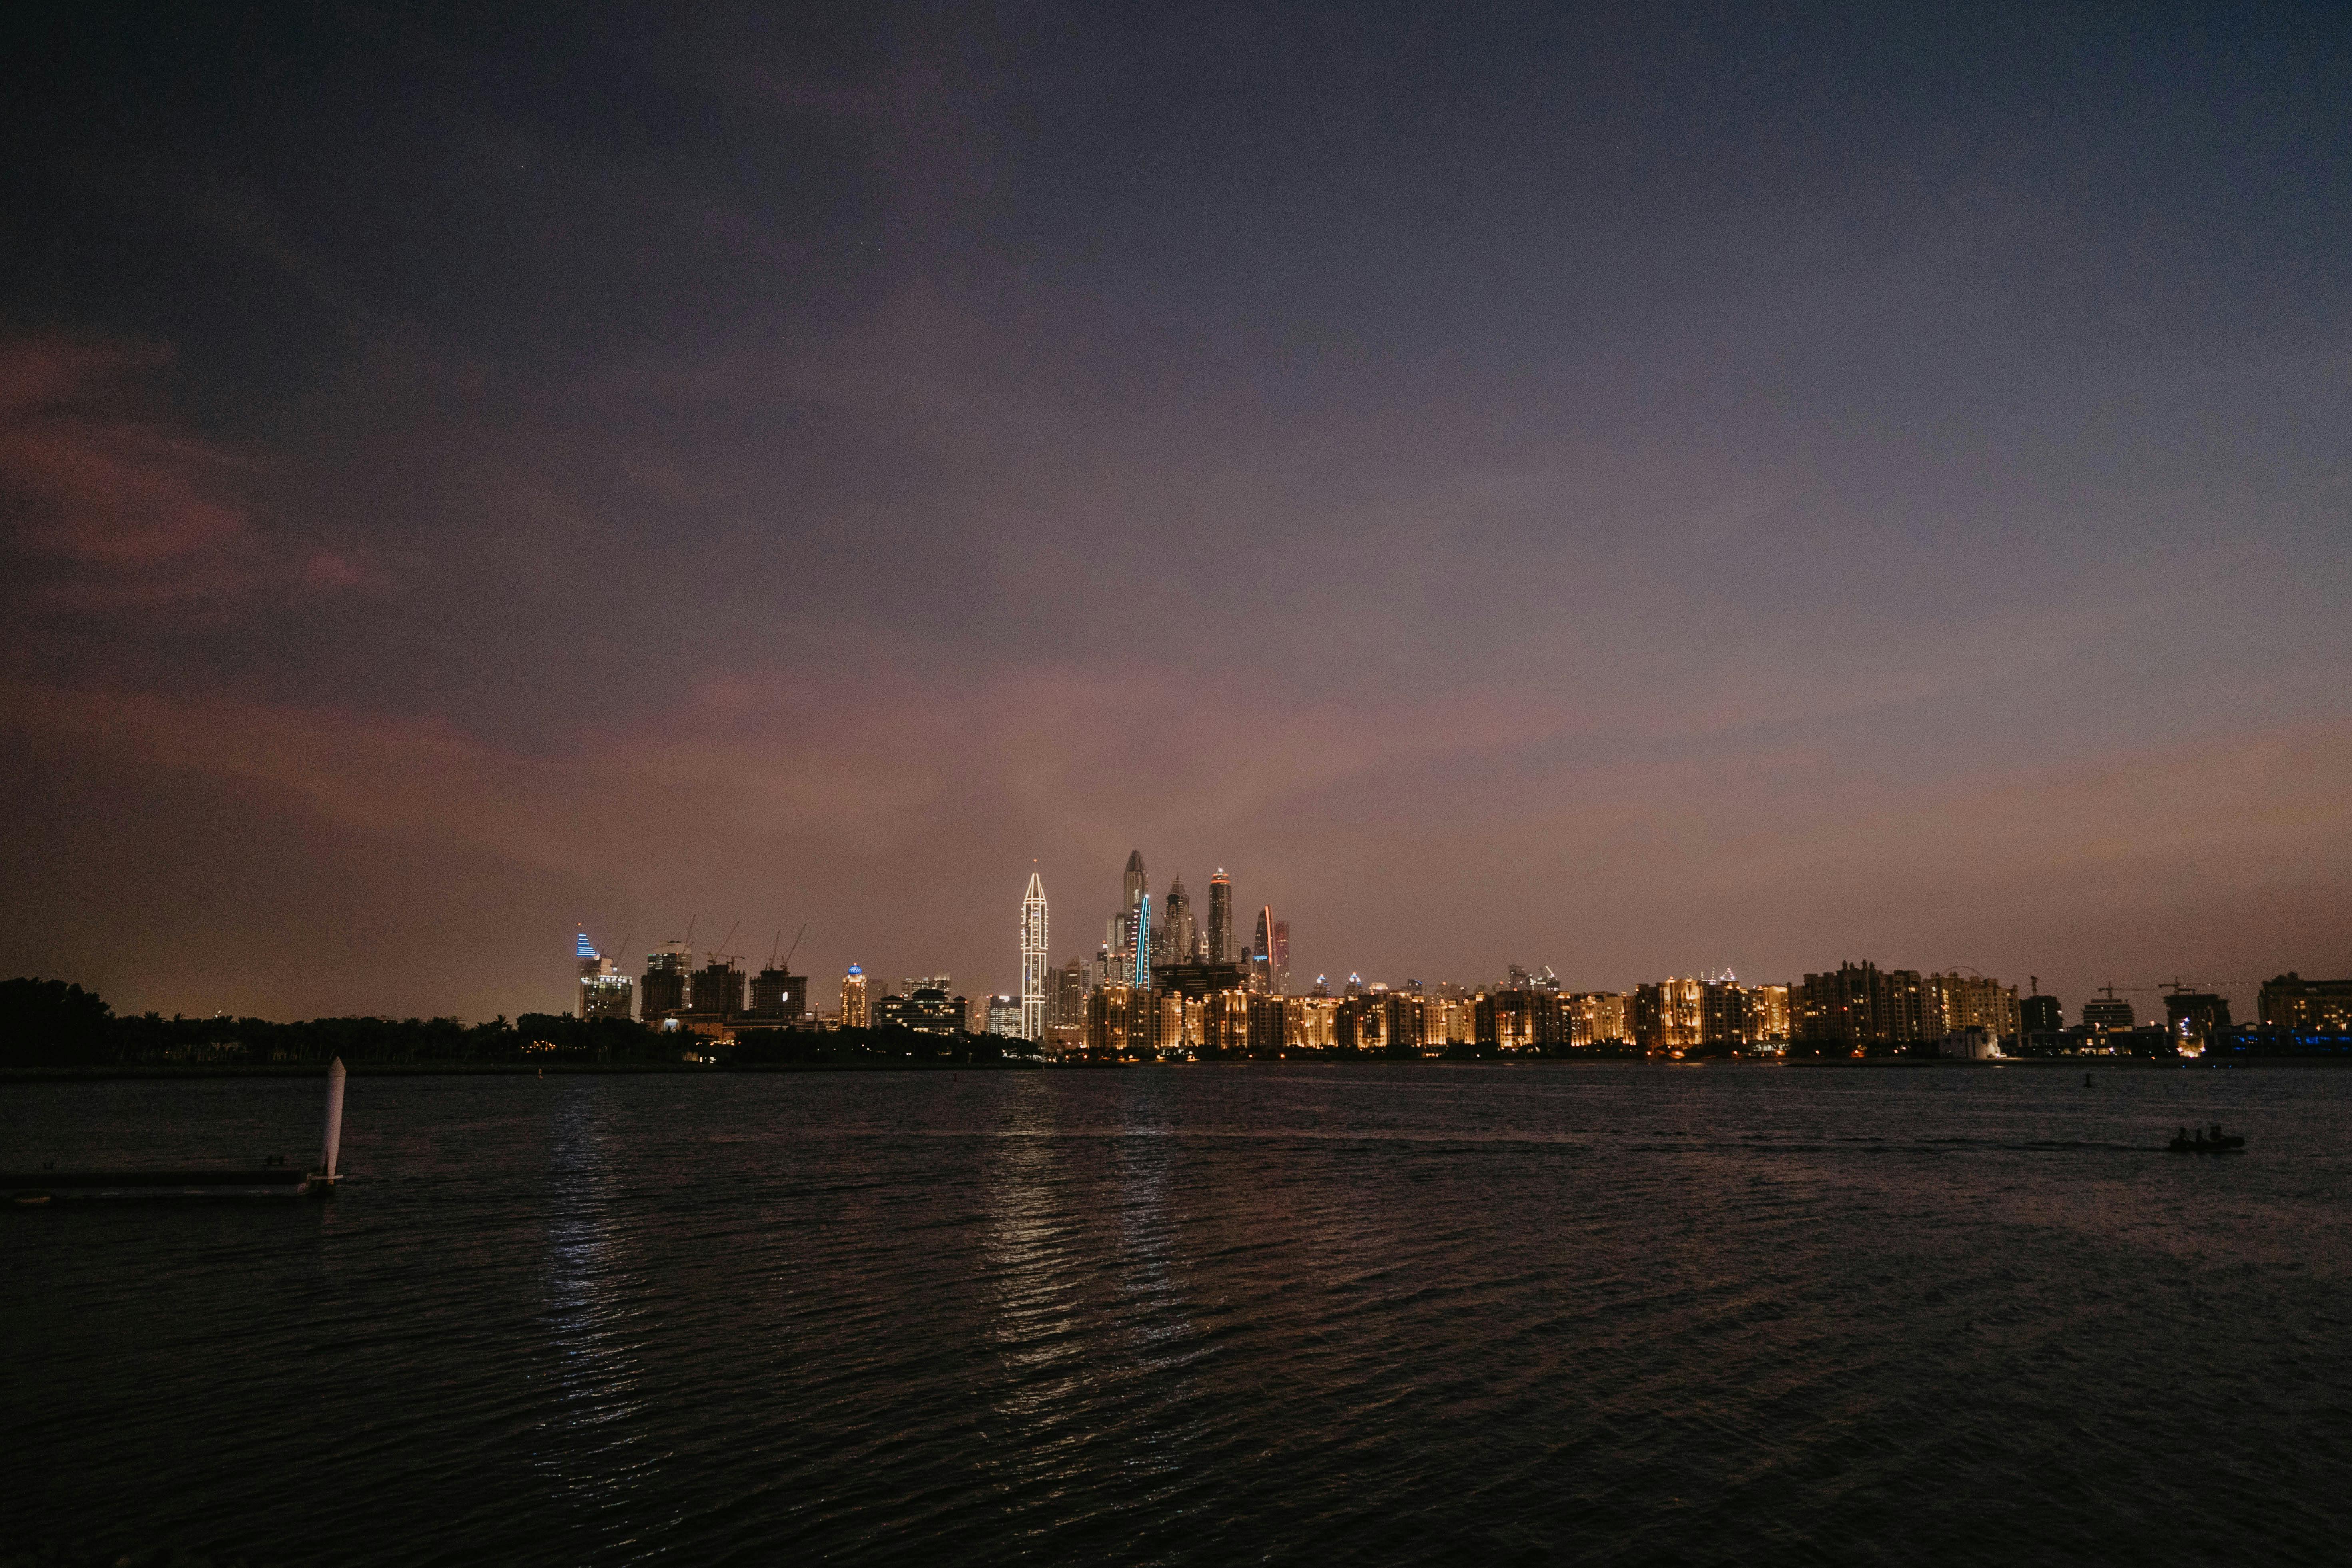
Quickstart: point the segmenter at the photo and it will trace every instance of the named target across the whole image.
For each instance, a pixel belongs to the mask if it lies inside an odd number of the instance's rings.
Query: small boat
[[[2243,1135],[2223,1135],[2212,1137],[2200,1135],[2194,1138],[2176,1136],[2167,1146],[2171,1152],[2213,1153],[2242,1150],[2245,1147],[2247,1140]]]

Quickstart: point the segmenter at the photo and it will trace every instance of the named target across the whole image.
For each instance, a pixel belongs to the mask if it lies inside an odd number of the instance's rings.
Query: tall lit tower
[[[579,973],[576,1016],[583,1020],[605,1017],[630,1018],[633,1011],[634,983],[630,977],[619,973],[612,960],[599,952],[583,931],[577,934],[576,948]]]
[[[1121,911],[1114,922],[1114,950],[1120,982],[1131,984],[1149,984],[1143,977],[1149,972],[1148,935],[1142,931],[1143,909],[1148,900],[1148,878],[1139,850],[1131,851],[1124,871]]]
[[[1045,1039],[1045,1012],[1048,966],[1048,925],[1047,904],[1039,874],[1034,869],[1022,906],[1020,942],[1021,965],[1021,1037],[1033,1042]]]
[[[1269,905],[1262,908],[1257,921],[1255,937],[1249,958],[1251,975],[1261,991],[1279,994],[1275,989],[1271,961],[1275,923]]]
[[[870,1026],[870,1002],[867,979],[858,964],[851,963],[842,983],[840,1026],[845,1028],[863,1028]]]
[[[1208,924],[1208,958],[1211,963],[1224,963],[1233,959],[1232,892],[1230,879],[1220,867],[1211,878]]]
[[[1123,879],[1123,910],[1131,917],[1148,890],[1148,880],[1143,859],[1139,849],[1130,852],[1125,869]]]
[[[1152,984],[1150,900],[1148,892],[1140,893],[1136,908],[1135,949],[1133,961],[1134,984],[1139,990],[1149,990]]]

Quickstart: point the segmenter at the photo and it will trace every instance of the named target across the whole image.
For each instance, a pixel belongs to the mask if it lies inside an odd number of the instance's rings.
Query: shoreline
[[[1562,1069],[1634,1067],[1673,1070],[1827,1069],[2111,1071],[2242,1070],[2253,1068],[2352,1068],[2352,1058],[2328,1056],[2241,1058],[2221,1061],[2163,1061],[2135,1058],[2015,1058],[1995,1061],[1893,1057],[1715,1058],[1681,1060],[1633,1058],[1580,1060],[1557,1058],[1398,1059],[1371,1056],[1343,1059],[1310,1058],[1152,1062],[1043,1064],[1030,1061],[953,1061],[926,1060],[824,1063],[690,1064],[687,1063],[347,1063],[350,1076],[493,1078],[564,1076],[727,1076],[817,1073],[1056,1072],[1144,1069],[1375,1067],[1396,1069],[1475,1068]],[[0,1083],[320,1078],[329,1070],[325,1064],[157,1064],[0,1068]]]

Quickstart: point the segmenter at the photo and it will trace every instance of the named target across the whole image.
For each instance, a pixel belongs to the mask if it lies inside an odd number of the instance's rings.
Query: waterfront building
[[[1065,1047],[1083,1041],[1086,997],[1090,989],[1087,960],[1075,959],[1050,972],[1045,1024],[1047,1041]]]
[[[1752,1046],[1784,1046],[1790,1039],[1790,987],[1783,984],[1747,988],[1745,994],[1747,1017],[1747,1043]]]
[[[1917,971],[1882,971],[1867,961],[1858,965],[1846,962],[1836,972],[1807,974],[1800,986],[1792,987],[1790,1001],[1792,1037],[1801,1043],[1857,1050],[1874,1046],[1910,1046],[1930,1037],[1926,1033],[1925,987]]]
[[[1099,986],[1087,996],[1085,1044],[1089,1054],[1108,1058],[1149,1057],[1151,1047],[1153,1001],[1149,993],[1118,981]]]
[[[1208,994],[1203,997],[1202,1044],[1205,1054],[1221,1057],[1237,1057],[1248,1053],[1251,1041],[1250,1018],[1252,996],[1245,989],[1237,986]]]
[[[858,965],[853,963],[848,968],[841,986],[840,1026],[845,1028],[867,1028],[873,1024],[868,979]]]
[[[1583,993],[1563,997],[1568,1044],[1578,1047],[1632,1043],[1633,1039],[1632,999],[1627,994]]]
[[[1392,1055],[1418,1055],[1423,1049],[1426,1023],[1423,999],[1416,994],[1394,992],[1381,987],[1342,998],[1335,1016],[1335,1039],[1338,1049]]]
[[[1028,1027],[1028,1005],[1024,1000],[1009,995],[998,994],[986,999],[983,1032],[992,1035],[1025,1039],[1042,1038],[1042,1021],[1038,1026],[1041,1035],[1034,1037],[1022,1032]],[[1042,1018],[1042,1002],[1039,1006],[1039,1015]]]
[[[2352,1033],[2352,980],[2305,980],[2293,971],[2264,983],[2258,995],[2258,1018],[2264,1027],[2305,1033]]]
[[[967,1003],[961,996],[951,996],[942,988],[925,984],[903,995],[894,994],[883,996],[875,1007],[875,1022],[878,1027],[903,1027],[926,1035],[951,1037],[966,1031]]]
[[[1338,999],[1324,994],[1285,998],[1284,1004],[1285,1024],[1284,1040],[1286,1050],[1329,1050],[1336,1047]]]
[[[1049,957],[1047,905],[1039,874],[1034,869],[1022,905],[1020,941],[1020,1020],[1016,1028],[1003,1032],[1033,1042],[1045,1039]]]
[[[1638,985],[1634,994],[1633,1026],[1635,1042],[1646,1054],[1679,1057],[1698,1049],[1705,1041],[1706,984],[1700,980],[1671,977],[1665,981]]]
[[[1232,890],[1230,879],[1221,866],[1211,878],[1206,959],[1209,963],[1222,964],[1234,960],[1234,947]]]
[[[575,948],[578,972],[575,1017],[584,1020],[602,1018],[629,1019],[633,1016],[635,987],[632,978],[620,973],[611,959],[598,952],[583,931],[577,933]]]
[[[1937,1054],[1945,1058],[1969,1060],[2000,1059],[2000,1037],[1991,1033],[1983,1025],[1970,1024],[1944,1033],[1941,1037]]]
[[[798,1023],[807,1012],[807,976],[793,974],[783,969],[772,966],[761,970],[751,979],[749,1018],[773,1025]]]
[[[2231,1029],[2230,1004],[2226,998],[2215,994],[2192,992],[2178,986],[2165,997],[2168,1031],[2179,1046],[2191,1047],[2194,1052],[2201,1052],[2207,1044]]]
[[[1248,998],[1248,1052],[1255,1057],[1277,1057],[1285,1050],[1287,1029],[1286,1000],[1254,989]]]
[[[1474,1044],[1476,1038],[1474,999],[1460,994],[1458,988],[1449,985],[1441,987],[1440,994],[1427,1001],[1424,1037],[1430,1046],[1440,1048]]]
[[[2103,995],[2087,999],[2083,1005],[2081,1022],[2084,1027],[2102,1033],[2130,1030],[2137,1027],[2136,1013],[2130,999],[2116,997],[2113,985],[2102,988]]]
[[[651,1024],[683,1015],[689,1005],[692,966],[691,952],[683,942],[671,941],[648,955],[638,989],[641,1021]]]
[[[2055,1035],[2064,1028],[2062,1007],[2057,998],[2039,994],[2038,989],[2032,994],[2020,1000],[2020,1033],[2029,1036],[2042,1034]]]
[[[1566,1014],[1559,993],[1525,988],[1500,987],[1477,997],[1473,1004],[1473,1029],[1477,1048],[1503,1053],[1532,1053],[1566,1043],[1564,1033]]]
[[[1155,1022],[1153,1044],[1156,1050],[1166,1056],[1196,1056],[1202,1046],[1205,1019],[1205,1002],[1168,992],[1155,992]]]
[[[1984,1030],[1996,1040],[2016,1037],[2021,1028],[2019,999],[2013,986],[2004,990],[1995,979],[1954,972],[1925,975],[1923,982],[1926,1035],[1934,1038],[1976,1026]]]
[[[744,1012],[746,975],[740,960],[730,956],[713,953],[703,967],[694,973],[689,1012],[698,1021],[719,1025]]]

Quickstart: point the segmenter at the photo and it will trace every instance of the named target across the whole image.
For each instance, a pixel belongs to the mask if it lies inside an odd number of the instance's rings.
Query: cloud
[[[158,344],[47,337],[0,340],[0,490],[13,521],[13,545],[28,562],[44,598],[57,606],[88,609],[227,602],[266,588],[351,586],[365,575],[347,559],[320,551],[302,560],[257,527],[247,496],[259,465],[247,453],[194,433],[162,405],[154,384],[173,363],[171,350]]]
[[[642,868],[706,859],[711,846],[822,846],[825,854],[868,857],[1008,816],[1077,842],[1107,847],[1136,836],[1213,829],[1418,757],[1491,747],[1517,737],[1503,706],[1458,700],[1366,720],[1340,709],[1287,708],[1247,695],[1202,691],[1169,673],[1029,667],[1000,671],[927,670],[912,650],[871,647],[851,651],[854,669],[764,668],[706,681],[665,715],[616,729],[585,725],[530,754],[442,721],[226,699],[185,700],[148,693],[0,684],[0,726],[64,740],[73,748],[253,787],[341,825],[461,846],[546,870],[576,874],[593,862]]]

